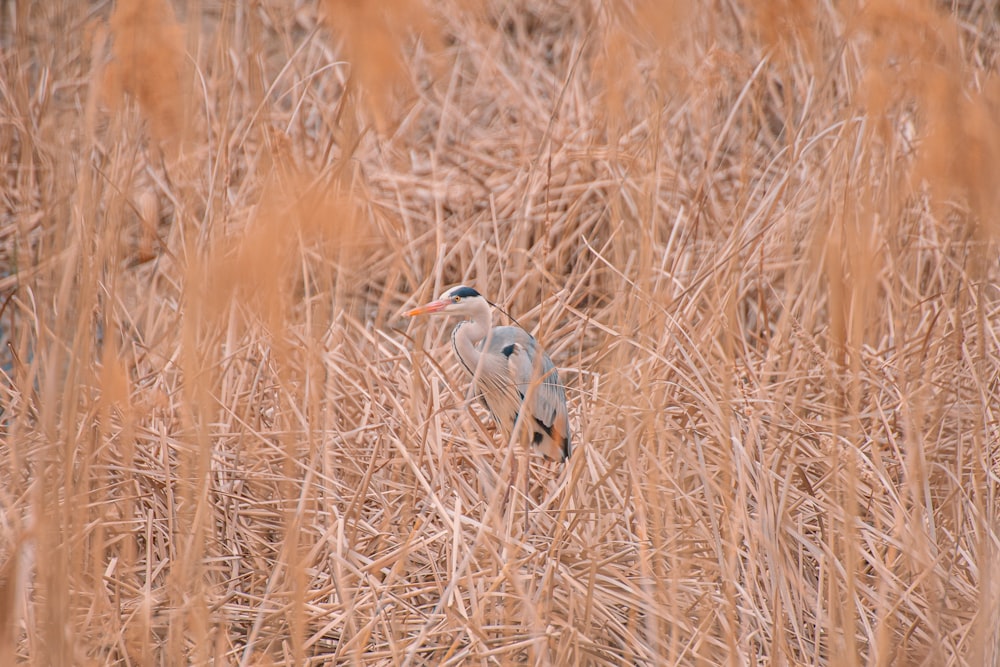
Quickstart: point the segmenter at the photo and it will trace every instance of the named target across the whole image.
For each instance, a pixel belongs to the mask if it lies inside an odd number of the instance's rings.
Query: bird
[[[530,334],[518,326],[492,326],[491,303],[472,287],[461,285],[448,289],[435,300],[404,313],[408,318],[423,315],[458,315],[466,317],[452,331],[451,338],[454,351],[471,380],[473,392],[487,409],[504,434],[510,439],[516,427],[529,434],[533,450],[550,460],[563,461],[570,456],[572,449],[565,388],[560,382],[556,367]],[[518,427],[519,418],[523,425]]]

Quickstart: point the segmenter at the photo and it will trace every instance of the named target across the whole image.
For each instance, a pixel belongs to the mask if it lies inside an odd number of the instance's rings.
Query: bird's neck
[[[490,322],[476,319],[472,319],[460,323],[457,328],[459,332],[458,337],[462,339],[470,345],[474,346],[481,342],[489,332]]]
[[[477,299],[475,305],[475,310],[469,313],[469,317],[466,323],[461,326],[461,333],[468,338],[469,342],[473,345],[477,344],[487,336],[491,328],[491,313],[489,305],[482,299]]]
[[[454,349],[469,373],[475,375],[478,369],[478,364],[480,357],[480,351],[476,346],[487,337],[491,328],[491,314],[488,304],[483,303],[481,308],[470,314],[469,319],[458,324],[453,331],[452,338]]]

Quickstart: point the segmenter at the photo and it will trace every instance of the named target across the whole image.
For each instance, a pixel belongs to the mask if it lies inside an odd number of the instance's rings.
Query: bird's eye
[[[456,295],[452,297],[452,301],[455,303],[459,303],[461,301],[461,297]]]

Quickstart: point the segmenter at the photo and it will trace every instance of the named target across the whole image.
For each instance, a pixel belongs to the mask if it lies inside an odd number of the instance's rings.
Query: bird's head
[[[474,289],[466,286],[461,285],[451,288],[444,292],[439,298],[403,314],[408,317],[413,317],[428,314],[471,315],[481,311],[488,302]]]

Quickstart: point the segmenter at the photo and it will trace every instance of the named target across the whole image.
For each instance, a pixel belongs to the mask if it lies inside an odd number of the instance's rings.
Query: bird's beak
[[[450,301],[440,300],[436,300],[428,303],[424,305],[406,312],[403,315],[407,317],[413,317],[421,315],[434,313],[442,311],[450,304]]]

